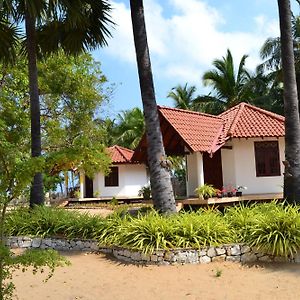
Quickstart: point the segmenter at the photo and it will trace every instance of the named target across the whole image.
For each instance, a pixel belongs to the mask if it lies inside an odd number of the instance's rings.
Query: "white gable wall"
[[[104,176],[101,172],[96,174],[93,180],[93,189],[94,195],[96,194],[100,195],[96,197],[122,197],[126,198],[131,197],[138,197],[138,192],[143,186],[148,184],[149,180],[147,176],[146,167],[144,164],[122,164],[120,165],[113,165],[118,167],[119,171],[119,187],[105,187],[104,180]]]
[[[245,186],[248,188],[242,192],[245,194],[270,193],[279,193],[283,191],[283,174],[284,170],[282,162],[281,164],[281,176],[276,176],[256,177],[254,142],[257,141],[278,141],[279,147],[280,162],[284,161],[284,138],[275,139],[277,138],[250,138],[248,139],[233,139],[232,142],[233,149],[222,149],[223,182],[225,187],[228,186]]]

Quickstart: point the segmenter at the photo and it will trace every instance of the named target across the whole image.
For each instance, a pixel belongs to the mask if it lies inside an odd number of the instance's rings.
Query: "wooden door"
[[[86,176],[85,177],[85,197],[88,198],[93,198],[93,180]]]
[[[210,157],[208,153],[204,153],[203,156],[204,179],[205,184],[210,184],[214,186],[215,188],[222,189],[223,185],[222,164],[221,154],[221,150],[219,150],[215,153],[214,153],[213,157]]]

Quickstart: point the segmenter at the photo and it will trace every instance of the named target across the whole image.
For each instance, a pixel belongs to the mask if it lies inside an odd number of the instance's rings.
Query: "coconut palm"
[[[173,99],[174,105],[176,108],[189,110],[193,110],[193,106],[196,95],[195,97],[196,87],[194,86],[190,86],[189,87],[187,83],[183,86],[179,84],[175,87],[173,87],[167,96],[169,98]]]
[[[29,85],[31,124],[31,153],[33,157],[37,157],[41,156],[41,143],[40,110],[38,82],[37,61],[38,54],[47,54],[61,48],[70,53],[74,54],[86,50],[90,50],[102,45],[106,44],[106,37],[110,35],[107,26],[110,22],[109,15],[110,5],[103,0],[94,1],[90,0],[23,0],[21,1],[1,0],[0,27],[0,40],[5,42],[5,47],[0,46],[0,57],[7,61],[11,61],[16,55],[18,44],[22,44],[25,50],[28,60]],[[34,177],[31,190],[30,205],[43,204],[43,190],[42,173],[37,173]],[[25,34],[23,31],[23,25],[25,22]]]
[[[284,196],[288,202],[295,202],[300,203],[300,128],[299,111],[297,89],[295,70],[295,66],[293,42],[291,23],[291,15],[290,0],[278,0],[280,26],[281,40],[281,59],[284,88],[284,109],[286,118],[285,119],[285,159],[284,163],[285,167],[284,180]]]
[[[210,95],[198,97],[195,104],[198,109],[217,114],[243,101],[249,101],[249,90],[247,84],[250,78],[250,74],[245,67],[245,62],[248,56],[244,55],[241,59],[236,73],[232,55],[228,48],[226,56],[221,59],[217,59],[213,61],[214,69],[205,72],[203,76],[203,82],[205,86],[209,86],[213,89]]]
[[[118,114],[117,119],[117,125],[115,129],[116,141],[117,144],[131,149],[135,149],[144,133],[145,129],[145,124],[143,112],[137,107],[130,110],[125,110]]]
[[[150,178],[153,201],[156,209],[161,212],[167,214],[176,212],[175,202],[171,182],[170,174],[167,165],[165,152],[162,137],[154,90],[153,78],[152,73],[148,47],[144,15],[143,0],[130,0],[131,14],[136,55],[143,106],[145,119],[147,143],[147,152],[150,174]]]

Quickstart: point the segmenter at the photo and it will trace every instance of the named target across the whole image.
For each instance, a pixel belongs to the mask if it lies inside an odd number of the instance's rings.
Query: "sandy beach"
[[[17,287],[15,299],[24,300],[42,299],[69,300],[82,299],[86,300],[101,299],[115,299],[130,300],[141,299],[145,300],[156,299],[197,299],[201,300],[226,299],[230,300],[237,299],[274,300],[278,299],[300,299],[299,281],[300,277],[300,266],[295,264],[268,264],[260,266],[243,266],[237,263],[214,263],[203,265],[149,266],[128,265],[107,257],[103,254],[68,253],[64,255],[72,262],[71,266],[56,269],[53,277],[45,283],[46,274],[40,274],[33,275],[29,270],[25,273],[19,271],[14,274],[14,281]],[[215,277],[217,273],[221,273],[221,277]]]

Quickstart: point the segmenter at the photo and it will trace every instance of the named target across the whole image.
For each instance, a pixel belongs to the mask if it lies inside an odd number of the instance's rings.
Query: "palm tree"
[[[125,110],[118,114],[117,119],[118,124],[115,129],[116,133],[116,143],[126,148],[135,149],[143,135],[145,130],[145,123],[143,114],[141,110],[137,107],[130,110]]]
[[[281,54],[282,68],[284,87],[284,109],[286,118],[285,119],[285,159],[284,163],[285,167],[284,180],[284,196],[288,202],[292,202],[300,203],[300,129],[299,110],[297,88],[295,70],[295,65],[292,33],[291,24],[291,15],[290,0],[278,0],[280,26],[281,40]]]
[[[249,90],[247,84],[250,78],[250,75],[245,67],[245,62],[248,56],[246,54],[242,57],[236,73],[232,55],[228,48],[226,56],[221,59],[216,59],[213,63],[214,69],[211,70],[204,73],[203,80],[204,85],[212,87],[212,93],[206,96],[198,97],[194,104],[199,108],[208,112],[217,114],[243,101],[249,101]]]
[[[144,16],[143,0],[130,0],[131,14],[136,55],[141,93],[145,119],[147,143],[147,151],[150,174],[151,189],[155,208],[162,213],[168,214],[176,212],[175,202],[171,182],[170,174],[167,165],[160,126],[158,112],[155,97],[153,79],[149,54]]]
[[[0,57],[7,60],[12,60],[16,55],[18,40],[21,44],[25,39],[25,45],[28,61],[31,125],[31,151],[32,157],[37,157],[41,156],[41,142],[40,109],[38,82],[37,59],[38,54],[48,54],[61,48],[71,54],[75,54],[85,50],[90,50],[106,44],[106,37],[110,35],[107,26],[111,22],[109,18],[110,5],[103,0],[96,1],[88,0],[25,0],[19,1],[1,0],[0,29],[0,39],[6,42],[6,47],[9,51],[0,47]],[[31,206],[43,203],[43,182],[41,173],[37,173],[34,177],[31,190],[30,201]],[[25,34],[22,33],[23,21],[25,24]]]
[[[181,109],[189,110],[193,110],[193,102],[196,97],[195,98],[196,87],[194,86],[190,86],[189,87],[187,83],[183,86],[179,84],[175,87],[173,87],[167,96],[168,97],[172,99],[173,99],[175,107]]]

